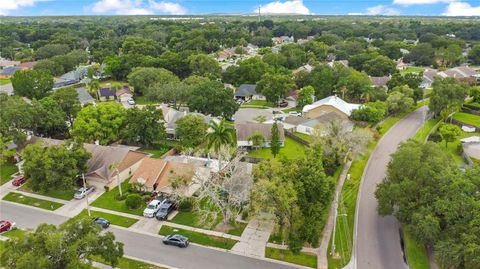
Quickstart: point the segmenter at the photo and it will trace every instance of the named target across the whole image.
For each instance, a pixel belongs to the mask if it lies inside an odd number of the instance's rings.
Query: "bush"
[[[178,210],[181,211],[191,211],[193,208],[193,199],[191,198],[184,198],[179,202],[178,206]]]
[[[351,116],[353,120],[369,122],[370,123],[377,123],[379,122],[386,116],[387,112],[387,106],[385,102],[379,101],[375,101],[377,102],[366,103],[365,105],[358,109],[353,110]]]
[[[106,192],[109,192],[110,190],[109,186],[105,185],[104,188]]]
[[[143,200],[141,196],[137,194],[129,194],[126,199],[125,202],[126,206],[130,209],[137,209],[143,204]]]
[[[120,195],[119,193],[115,195],[115,199],[118,201],[121,201],[126,199],[127,198],[127,194],[124,194]]]

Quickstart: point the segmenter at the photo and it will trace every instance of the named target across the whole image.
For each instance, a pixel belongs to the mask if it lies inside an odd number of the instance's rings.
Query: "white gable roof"
[[[352,115],[351,114],[352,110],[357,109],[362,105],[358,104],[351,104],[346,102],[340,98],[336,96],[330,96],[315,102],[313,104],[304,106],[302,112],[305,113],[318,107],[325,105],[329,105],[334,107],[346,114],[348,116]]]

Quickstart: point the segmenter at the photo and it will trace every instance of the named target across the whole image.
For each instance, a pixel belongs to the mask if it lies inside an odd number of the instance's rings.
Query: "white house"
[[[352,111],[361,107],[361,104],[354,104],[348,103],[336,96],[329,96],[304,107],[302,111],[305,118],[310,119],[317,118],[325,114],[332,112],[336,113],[338,117],[346,119],[350,116]]]

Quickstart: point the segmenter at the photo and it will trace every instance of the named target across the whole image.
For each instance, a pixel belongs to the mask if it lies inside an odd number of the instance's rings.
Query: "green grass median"
[[[265,257],[290,263],[296,264],[313,268],[317,268],[317,256],[312,253],[301,252],[295,256],[290,250],[276,249],[278,248],[265,247]]]
[[[63,204],[59,203],[32,197],[17,193],[11,192],[6,195],[2,200],[18,203],[27,205],[53,211],[59,208],[65,204]]]
[[[134,224],[139,220],[137,219],[131,218],[113,214],[98,211],[90,210],[91,216],[88,216],[88,214],[87,210],[83,210],[80,214],[75,217],[86,218],[93,218],[91,219],[98,217],[106,219],[112,224],[115,225],[128,228]]]
[[[160,230],[158,234],[162,235],[179,234],[189,238],[191,242],[196,243],[202,245],[220,248],[231,250],[238,241],[232,239],[215,236],[205,234],[198,232],[191,231],[177,228],[165,225],[163,225]]]

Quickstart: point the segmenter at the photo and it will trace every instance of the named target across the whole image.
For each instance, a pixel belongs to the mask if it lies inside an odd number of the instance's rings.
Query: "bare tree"
[[[216,172],[210,172],[206,178],[198,179],[201,185],[199,192],[198,201],[203,201],[196,204],[199,207],[200,215],[204,221],[210,219],[215,220],[219,210],[223,217],[223,224],[227,224],[240,212],[242,208],[249,200],[250,191],[253,183],[253,179],[251,173],[252,168],[251,164],[245,163],[240,161],[245,154],[241,152],[232,158],[223,154],[223,160],[229,160],[226,165]],[[223,153],[229,152],[226,150]]]

